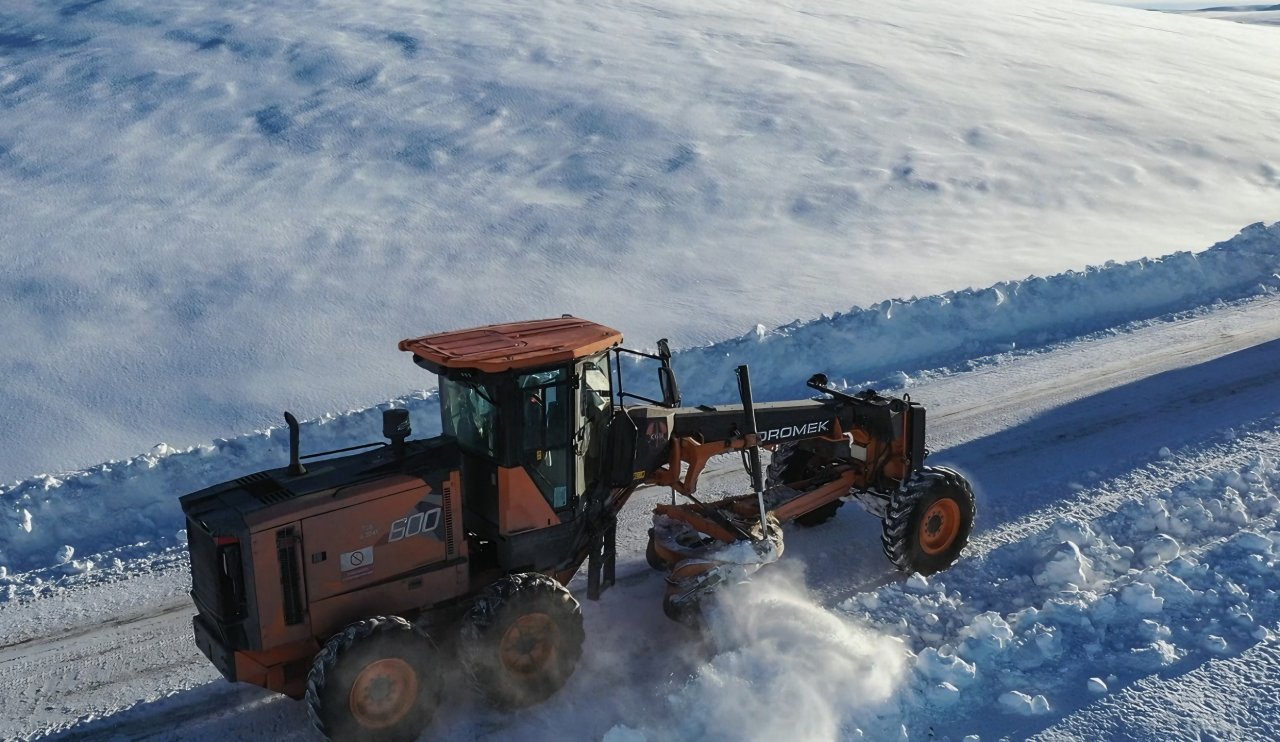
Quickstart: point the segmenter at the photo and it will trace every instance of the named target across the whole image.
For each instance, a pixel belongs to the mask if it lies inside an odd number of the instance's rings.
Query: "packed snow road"
[[[933,580],[894,581],[878,548],[878,524],[849,507],[829,525],[789,533],[787,558],[743,605],[761,607],[721,617],[742,645],[707,644],[668,623],[660,611],[661,578],[643,565],[647,505],[667,495],[652,491],[632,504],[623,526],[620,584],[600,602],[584,604],[588,639],[582,663],[567,687],[545,704],[517,714],[498,713],[467,692],[455,691],[428,733],[434,738],[608,739],[762,737],[778,722],[743,710],[775,703],[787,688],[811,688],[814,696],[788,700],[805,712],[800,738],[875,737],[904,727],[911,739],[933,735],[1067,738],[1109,733],[1143,737],[1159,729],[1194,737],[1209,721],[1170,721],[1147,700],[1193,693],[1227,731],[1246,736],[1268,717],[1249,710],[1251,659],[1275,663],[1276,593],[1256,591],[1241,599],[1223,585],[1197,586],[1215,574],[1240,589],[1242,565],[1275,562],[1276,498],[1269,493],[1277,474],[1267,462],[1280,456],[1280,298],[1266,297],[1034,353],[985,358],[974,370],[917,379],[908,390],[929,410],[933,461],[962,468],[980,489],[979,527],[964,561]],[[89,583],[37,600],[0,603],[0,694],[5,700],[0,736],[92,739],[245,738],[304,739],[312,735],[302,704],[222,681],[191,642],[186,566],[179,548],[149,560],[154,570],[116,582]],[[746,485],[734,462],[726,462],[703,480],[712,490],[739,491]],[[1046,623],[1062,594],[1075,595],[1080,630]],[[1149,502],[1160,502],[1170,545],[1143,530]],[[1121,621],[1151,633],[1116,649]],[[1161,598],[1175,581],[1199,599]],[[808,597],[786,586],[787,578],[802,575]],[[1211,624],[1189,617],[1197,611],[1211,615]],[[1063,664],[1062,654],[1088,659]],[[1194,501],[1202,516],[1185,515]]]

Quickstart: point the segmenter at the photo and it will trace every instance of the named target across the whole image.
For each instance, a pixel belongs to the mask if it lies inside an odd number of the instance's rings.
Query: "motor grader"
[[[646,556],[650,565],[667,572],[663,610],[674,619],[696,624],[700,605],[725,581],[739,581],[782,554],[782,522],[817,525],[832,517],[844,501],[855,501],[882,520],[883,550],[900,570],[930,573],[950,566],[966,542],[975,512],[971,487],[957,472],[925,466],[925,409],[909,399],[835,390],[819,374],[809,380],[815,399],[754,404],[748,368],[738,367],[741,404],[683,407],[665,340],[654,354],[624,349],[620,332],[573,316],[427,335],[399,342],[417,365],[439,376],[440,436],[412,440],[407,410],[384,412],[385,442],[301,456],[298,421],[289,413],[290,461],[285,467],[254,473],[181,497],[188,525],[196,644],[228,680],[251,683],[304,700],[318,731],[334,739],[414,739],[430,720],[440,699],[445,671],[455,667],[499,707],[515,708],[538,702],[560,689],[575,668],[584,642],[581,608],[565,585],[586,563],[586,597],[596,600],[615,580],[617,517],[634,491],[641,486],[670,487],[674,502],[656,507]],[[697,479],[713,455],[740,453],[753,491],[710,503],[696,499]],[[652,398],[624,390],[623,374],[656,362],[658,381]],[[760,448],[773,451],[768,471],[762,469]]]

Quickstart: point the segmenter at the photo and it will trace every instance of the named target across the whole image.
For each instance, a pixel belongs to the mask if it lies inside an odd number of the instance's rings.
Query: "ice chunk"
[[[922,676],[939,683],[945,683],[961,688],[970,686],[976,678],[976,666],[944,650],[941,651],[932,647],[927,647],[916,657],[916,669]]]
[[[1253,531],[1242,531],[1234,539],[1237,545],[1249,552],[1262,553],[1270,553],[1275,543],[1268,537]]]
[[[975,617],[971,625],[961,633],[966,635],[960,646],[960,654],[968,660],[976,662],[991,656],[1010,645],[1013,638],[1013,631],[1007,622],[996,612],[988,611]]]
[[[1095,539],[1096,535],[1091,526],[1086,522],[1080,522],[1065,519],[1057,522],[1054,529],[1054,538],[1061,542],[1070,542],[1079,546],[1087,544]]]
[[[1064,541],[1044,560],[1033,575],[1034,582],[1040,586],[1064,590],[1070,588],[1079,589],[1088,585],[1092,578],[1092,562],[1082,554],[1077,544],[1071,541]]]
[[[1216,635],[1210,634],[1205,638],[1204,645],[1208,651],[1219,654],[1227,652],[1228,645],[1224,638]]]
[[[1044,706],[1047,711],[1047,702],[1043,696],[1038,695],[1034,698],[1028,694],[1018,691],[1007,691],[998,698],[1000,705],[1010,712],[1022,715],[1031,715],[1038,712],[1034,710],[1036,698],[1044,702]]]
[[[1146,639],[1151,641],[1167,639],[1171,637],[1172,631],[1169,627],[1159,622],[1148,619],[1142,619],[1138,625],[1138,634]]]
[[[67,564],[71,562],[75,552],[73,547],[69,545],[65,545],[56,552],[56,559],[59,564]]]
[[[1087,682],[1087,689],[1090,693],[1100,695],[1105,694],[1108,690],[1107,684],[1100,678],[1096,677],[1090,677]]]
[[[1141,551],[1144,563],[1149,566],[1156,566],[1176,559],[1181,554],[1181,547],[1178,541],[1172,537],[1165,534],[1157,534],[1144,544]]]
[[[925,694],[928,701],[933,705],[939,707],[945,707],[953,704],[959,699],[959,689],[951,683],[947,682],[943,682],[927,689]]]
[[[1123,588],[1121,592],[1121,601],[1140,613],[1157,614],[1163,612],[1164,599],[1155,595],[1154,587],[1148,583],[1137,582]]]

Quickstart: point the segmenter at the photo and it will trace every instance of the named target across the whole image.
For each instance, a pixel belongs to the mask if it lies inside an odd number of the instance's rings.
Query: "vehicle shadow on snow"
[[[1086,487],[1161,457],[1161,448],[1175,449],[1194,443],[1221,441],[1226,430],[1251,425],[1280,411],[1274,400],[1280,399],[1280,340],[1275,340],[1190,367],[1164,372],[1048,411],[997,434],[935,453],[928,462],[954,467],[964,472],[973,484],[978,501],[977,528],[984,530],[1019,518],[1061,497],[1065,488]]]
[[[151,701],[140,703],[108,715],[89,720],[45,738],[51,740],[120,740],[237,739],[312,740],[315,736],[303,704],[258,688],[219,679]]]

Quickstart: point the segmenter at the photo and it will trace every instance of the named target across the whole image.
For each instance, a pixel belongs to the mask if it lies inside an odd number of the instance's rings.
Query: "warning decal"
[[[372,572],[374,558],[372,545],[361,549],[340,554],[340,564],[343,580],[366,576]]]

